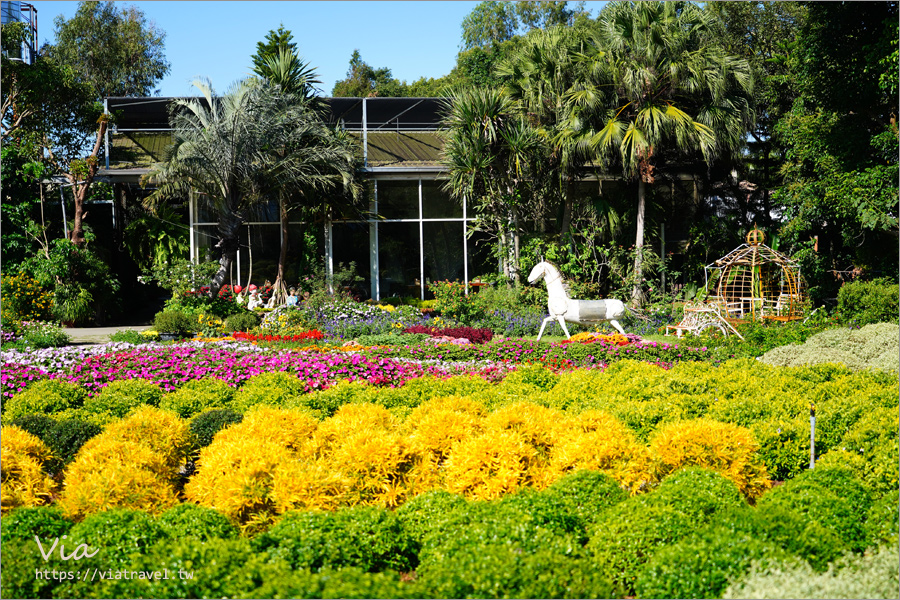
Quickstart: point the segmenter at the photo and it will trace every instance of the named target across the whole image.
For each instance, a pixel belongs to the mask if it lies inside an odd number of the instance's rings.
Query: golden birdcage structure
[[[707,291],[706,304],[715,304],[728,320],[767,319],[784,322],[804,318],[808,305],[799,263],[765,245],[765,237],[762,231],[755,228],[746,235],[746,242],[722,258],[706,266]]]
[[[805,316],[808,304],[804,290],[805,285],[797,262],[765,245],[765,237],[762,231],[755,228],[746,235],[746,242],[727,255],[706,267],[706,286],[702,300],[685,306],[683,319],[679,324],[667,327],[667,333],[674,331],[679,337],[685,332],[700,334],[707,330],[727,335],[731,333],[743,338],[734,325],[747,320],[768,320],[784,322],[800,319]]]

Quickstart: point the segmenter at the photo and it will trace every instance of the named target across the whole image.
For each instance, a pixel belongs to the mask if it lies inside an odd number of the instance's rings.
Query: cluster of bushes
[[[839,289],[838,298],[837,314],[842,323],[858,327],[879,323],[897,323],[900,316],[900,303],[898,299],[900,295],[900,287],[897,282],[886,278],[869,281],[857,281],[846,283]]]
[[[762,361],[769,364],[784,366],[800,366],[827,363],[841,363],[852,369],[865,369],[870,368],[896,371],[900,365],[900,328],[895,324],[889,323],[868,324],[859,329],[844,328],[830,329],[809,337],[803,344],[795,344],[779,347],[769,351],[761,357]]]
[[[591,470],[574,471],[541,491],[526,488],[493,500],[471,500],[442,490],[419,494],[395,510],[360,505],[330,511],[287,511],[266,528],[244,537],[219,510],[181,503],[154,516],[136,510],[110,509],[74,522],[54,507],[20,508],[4,517],[2,586],[10,597],[346,597],[443,598],[544,597],[563,598],[660,597],[738,597],[757,589],[853,589],[852,597],[889,598],[896,589],[897,497],[874,499],[865,486],[841,469],[817,469],[766,493],[753,508],[731,481],[707,469],[691,468],[674,471],[649,493],[631,497],[610,477]],[[79,562],[78,569],[146,571],[169,571],[169,579],[55,580],[35,577],[35,570],[71,571],[56,553],[44,561],[33,537],[48,541],[63,534],[71,547],[83,542],[98,553]],[[177,576],[178,569],[193,571],[190,579]],[[786,579],[788,573],[803,574],[803,579]],[[860,556],[866,548],[883,549]],[[808,597],[789,593],[780,597]]]

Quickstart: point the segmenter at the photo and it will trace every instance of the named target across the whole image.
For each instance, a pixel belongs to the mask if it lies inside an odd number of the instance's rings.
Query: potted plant
[[[184,312],[173,310],[159,312],[155,315],[154,327],[163,341],[169,341],[179,339],[186,337],[194,332],[194,321]]]
[[[73,327],[76,323],[88,320],[93,315],[93,297],[87,289],[77,284],[60,284],[55,288],[54,301],[54,314],[66,327]]]

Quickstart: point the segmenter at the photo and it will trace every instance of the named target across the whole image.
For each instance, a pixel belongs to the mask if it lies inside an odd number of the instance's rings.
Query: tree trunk
[[[73,169],[72,172],[66,174],[66,178],[73,184],[73,192],[75,203],[74,213],[73,217],[74,221],[69,240],[81,247],[85,242],[83,227],[83,222],[87,214],[84,210],[84,205],[89,196],[91,185],[96,175],[99,165],[98,157],[108,124],[108,115],[102,115],[100,120],[94,147],[91,153],[84,161],[85,169]]]
[[[277,270],[277,276],[273,285],[272,298],[272,306],[279,306],[286,303],[287,293],[284,274],[289,242],[288,219],[288,215],[286,205],[283,198],[279,198],[279,205],[281,232],[281,245]]]
[[[645,198],[646,186],[644,179],[640,177],[638,191],[638,203],[636,223],[635,260],[633,273],[634,281],[632,293],[632,301],[636,306],[640,306],[643,300],[642,283],[643,276],[642,271],[642,251],[644,243]]]
[[[565,234],[569,231],[572,217],[573,209],[574,209],[571,191],[571,178],[566,184],[566,191],[564,201],[564,210],[559,232],[561,236]]]

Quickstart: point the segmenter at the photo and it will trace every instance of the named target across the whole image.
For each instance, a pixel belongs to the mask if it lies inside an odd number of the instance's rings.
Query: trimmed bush
[[[58,379],[43,379],[30,385],[23,391],[16,394],[11,398],[3,403],[4,413],[4,418],[10,420],[31,414],[50,415],[81,406],[87,397],[87,394],[81,386]]]
[[[748,533],[737,535],[729,529],[712,527],[692,535],[685,540],[662,548],[653,554],[649,561],[641,570],[635,582],[636,594],[642,598],[718,598],[731,581],[749,571],[754,560],[759,565],[770,565],[788,558],[787,554],[775,545],[758,539]]]
[[[255,313],[251,312],[240,312],[242,313],[232,314],[226,318],[224,324],[225,329],[230,332],[247,332],[252,330],[259,326],[260,320],[259,316]]]
[[[44,470],[44,466],[51,461],[51,451],[39,438],[14,426],[6,426],[0,429],[0,447],[2,454],[0,461],[0,493],[2,497],[0,504],[4,515],[13,508],[37,506],[48,504],[51,500],[55,485]]]
[[[227,409],[215,409],[206,411],[193,418],[189,426],[197,442],[198,447],[203,448],[210,445],[218,432],[229,425],[240,423],[243,419],[243,414]]]
[[[885,278],[867,282],[859,281],[844,283],[838,291],[838,301],[837,312],[842,322],[861,326],[874,323],[898,323],[898,291],[900,287],[897,283]]]
[[[710,469],[695,467],[681,469],[667,476],[658,487],[646,497],[646,503],[661,506],[672,506],[699,522],[707,521],[721,511],[747,506],[746,501],[733,481]]]
[[[100,425],[76,419],[65,419],[57,423],[47,434],[46,440],[53,454],[54,459],[51,468],[52,472],[57,472],[73,461],[78,452],[85,443],[102,432]]]
[[[173,310],[167,310],[156,314],[154,321],[154,329],[161,334],[164,333],[173,334],[179,337],[185,337],[193,333],[197,324],[189,315],[181,311]]]
[[[466,501],[462,496],[441,490],[433,490],[415,496],[403,504],[396,512],[405,531],[415,543],[420,544],[425,537],[442,526],[443,520],[454,510],[466,505]]]
[[[72,527],[67,542],[73,545],[85,543],[93,550],[99,550],[95,561],[110,567],[117,565],[126,565],[133,552],[145,553],[159,541],[168,538],[165,530],[154,517],[141,510],[113,509],[95,513]]]
[[[559,501],[569,513],[580,519],[587,526],[593,524],[602,513],[609,508],[627,499],[628,495],[621,485],[612,478],[605,474],[590,470],[581,470],[565,476],[554,483],[542,493]]]
[[[900,498],[896,492],[891,492],[872,504],[866,519],[866,530],[870,545],[877,545],[892,541],[896,543],[900,534],[900,509],[898,505]]]
[[[21,416],[14,419],[9,424],[15,426],[39,438],[49,445],[48,441],[50,433],[57,423],[56,419],[40,414],[32,414]]]
[[[4,543],[11,540],[27,541],[32,539],[37,535],[46,546],[45,541],[68,534],[73,524],[66,518],[57,506],[18,507],[2,518],[2,534]]]
[[[202,540],[217,538],[227,539],[237,537],[238,531],[222,513],[213,509],[189,503],[184,503],[173,507],[160,514],[157,521],[160,526],[171,539],[182,539],[189,536]]]
[[[395,573],[370,573],[355,567],[347,567],[339,569],[327,568],[315,573],[305,571],[293,572],[290,577],[266,581],[249,596],[259,598],[379,598],[392,599],[424,597],[418,585],[407,578],[402,579]]]
[[[171,410],[183,418],[190,418],[210,409],[221,409],[228,408],[237,390],[224,381],[216,378],[207,378],[188,381],[178,389],[163,396],[159,406],[166,410]]]
[[[282,516],[272,528],[256,537],[253,542],[256,549],[275,559],[283,559],[294,569],[307,569],[318,571],[325,567],[338,568],[348,566],[357,567],[368,572],[378,572],[387,570],[408,571],[417,566],[413,542],[403,529],[400,521],[393,512],[373,507],[358,506],[331,512],[313,511],[289,512]]]
[[[98,394],[84,401],[84,411],[91,413],[105,413],[113,417],[121,418],[137,407],[143,405],[157,406],[163,395],[163,390],[157,385],[144,379],[137,378],[114,381],[105,386]]]
[[[231,408],[240,412],[245,412],[251,407],[259,404],[273,406],[282,406],[288,401],[305,394],[305,383],[295,375],[280,371],[257,375],[249,378],[235,395]]]
[[[134,330],[127,329],[123,330],[119,330],[109,335],[109,342],[121,342],[130,343],[136,345],[145,343],[147,341],[145,337],[141,335],[141,333]]]

